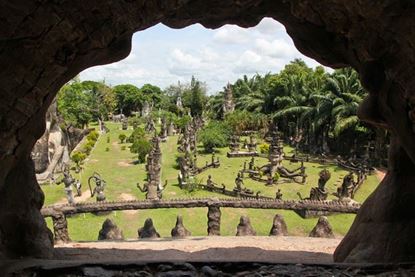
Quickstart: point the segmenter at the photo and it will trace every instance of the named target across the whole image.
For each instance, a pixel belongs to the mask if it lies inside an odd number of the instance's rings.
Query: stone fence
[[[41,212],[44,217],[51,217],[53,221],[53,225],[55,241],[61,241],[66,242],[70,241],[67,226],[67,220],[65,216],[84,213],[98,213],[122,210],[157,209],[168,208],[196,208],[203,207],[208,208],[208,235],[219,235],[221,213],[220,208],[237,208],[287,210],[305,210],[322,211],[338,213],[357,213],[361,205],[360,204],[334,200],[327,201],[305,200],[285,200],[263,199],[250,198],[230,199],[205,198],[201,199],[180,199],[158,200],[135,200],[131,201],[78,203],[73,205],[56,205],[43,207]]]

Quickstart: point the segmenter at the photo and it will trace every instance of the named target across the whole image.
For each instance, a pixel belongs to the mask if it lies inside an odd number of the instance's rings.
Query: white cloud
[[[243,44],[248,42],[249,40],[249,31],[240,27],[232,25],[226,25],[216,30],[213,36],[213,40],[216,42],[227,44]]]
[[[283,25],[271,19],[265,18],[257,26],[246,29],[231,25],[226,25],[216,30],[205,29],[200,25],[193,25],[180,30],[170,29],[160,24],[145,30],[134,35],[131,54],[125,59],[119,62],[108,65],[90,68],[81,73],[81,79],[100,80],[105,79],[107,83],[114,85],[126,83],[130,83],[140,87],[147,82],[163,88],[178,81],[189,82],[192,75],[207,83],[211,93],[215,93],[223,88],[228,81],[233,82],[243,75],[264,74],[268,72],[277,72],[282,69],[284,65],[295,58],[303,58],[309,66],[315,66],[319,63],[300,54],[294,45],[291,39],[286,33]]]
[[[275,35],[279,32],[285,32],[285,27],[280,23],[270,18],[265,18],[256,26],[252,28],[254,29],[262,34],[269,35]]]
[[[258,52],[264,55],[275,58],[291,57],[297,54],[299,52],[295,49],[294,45],[288,43],[284,40],[280,39],[269,41],[262,38],[259,38],[255,40],[255,47]]]

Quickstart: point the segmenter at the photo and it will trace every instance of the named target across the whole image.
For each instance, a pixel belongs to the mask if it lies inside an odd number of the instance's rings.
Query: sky
[[[132,42],[132,49],[130,55],[121,61],[107,65],[93,67],[83,71],[80,75],[81,80],[89,80],[102,81],[113,86],[126,83],[133,84],[139,87],[147,83],[156,85],[163,89],[173,84],[190,82],[192,74],[200,81],[206,82],[209,94],[214,94],[221,90],[228,82],[232,83],[244,75],[251,76],[255,74],[277,73],[288,63],[296,58],[302,58],[311,68],[320,64],[315,61],[301,54],[295,47],[292,40],[287,34],[283,25],[270,18],[264,18],[257,26],[249,28],[242,28],[235,25],[227,25],[215,30],[207,29],[198,23],[182,29],[173,29],[160,24],[134,34]]]

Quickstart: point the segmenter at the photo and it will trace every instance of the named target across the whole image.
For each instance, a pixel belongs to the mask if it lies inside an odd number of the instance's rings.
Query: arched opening
[[[335,68],[350,65],[359,72],[363,84],[371,94],[361,106],[360,117],[366,121],[391,131],[393,135],[389,157],[389,171],[383,182],[362,207],[351,229],[335,253],[335,261],[413,261],[412,241],[414,222],[411,212],[414,192],[412,187],[415,152],[412,126],[413,97],[412,93],[413,49],[407,44],[413,37],[410,18],[413,14],[413,6],[404,2],[367,5],[334,2],[314,3],[306,1],[295,3],[285,3],[270,1],[247,1],[243,3],[224,1],[204,3],[200,1],[162,4],[156,1],[142,5],[134,2],[87,7],[81,1],[73,3],[54,3],[6,4],[4,9],[9,16],[3,16],[4,41],[1,46],[2,55],[1,60],[6,69],[1,79],[2,110],[0,116],[1,127],[0,146],[0,193],[1,252],[4,257],[29,256],[50,257],[52,253],[52,244],[39,211],[43,203],[43,196],[34,177],[34,170],[30,155],[31,148],[44,131],[44,118],[47,108],[61,86],[79,72],[88,67],[121,59],[129,53],[132,34],[160,22],[173,27],[183,27],[199,21],[206,27],[215,28],[227,23],[234,23],[244,27],[255,25],[263,16],[270,16],[285,25],[288,32],[301,52]],[[378,21],[386,17],[391,21]]]

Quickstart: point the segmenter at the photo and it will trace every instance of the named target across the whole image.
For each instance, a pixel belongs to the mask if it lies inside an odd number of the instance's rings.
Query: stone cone
[[[256,236],[256,232],[251,225],[249,217],[245,216],[241,216],[240,221],[240,222],[237,227],[237,231],[236,236]]]
[[[147,218],[145,222],[143,227],[138,229],[138,238],[159,238],[160,236],[158,232],[156,230],[153,224],[153,222],[151,218]]]
[[[98,240],[123,240],[124,238],[123,233],[112,220],[107,218],[104,222],[102,226],[102,229],[99,231]]]
[[[334,238],[334,236],[332,228],[328,221],[327,217],[323,216],[320,216],[316,225],[311,232],[310,231],[309,237],[315,237],[330,238]]]
[[[182,216],[177,216],[176,225],[171,231],[171,234],[173,238],[183,238],[189,236],[191,236],[191,232],[186,229],[183,224],[183,221]]]
[[[284,219],[282,215],[278,214],[274,215],[273,224],[269,235],[272,236],[286,236],[288,235],[287,226]]]

